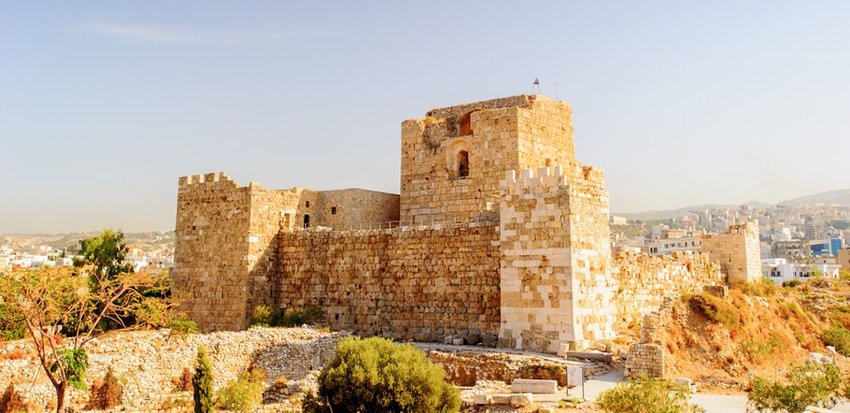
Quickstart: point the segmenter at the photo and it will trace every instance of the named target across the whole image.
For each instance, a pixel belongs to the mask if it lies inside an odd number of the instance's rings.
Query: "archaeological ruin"
[[[430,110],[424,118],[404,121],[401,126],[401,185],[399,195],[359,189],[320,191],[298,188],[272,190],[253,183],[242,187],[223,173],[181,177],[179,181],[173,292],[185,311],[206,330],[244,330],[255,307],[263,304],[289,312],[309,306],[321,307],[333,328],[353,330],[359,334],[425,341],[461,338],[467,343],[555,353],[584,348],[616,336],[617,326],[639,320],[661,308],[666,298],[712,286],[749,280],[761,276],[757,226],[745,223],[709,238],[701,253],[678,253],[664,258],[631,253],[611,254],[608,199],[603,171],[576,161],[570,105],[539,95],[522,95]]]

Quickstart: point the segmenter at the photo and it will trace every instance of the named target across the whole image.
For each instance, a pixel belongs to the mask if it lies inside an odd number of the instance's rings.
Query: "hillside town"
[[[612,216],[612,240],[615,250],[640,251],[655,255],[668,255],[676,251],[700,251],[702,238],[709,234],[721,232],[732,223],[743,221],[758,221],[762,267],[762,271],[765,277],[780,285],[785,281],[822,277],[838,278],[841,270],[850,271],[850,252],[846,240],[850,239],[850,205],[806,205],[792,206],[779,204],[760,208],[747,205],[726,208],[694,209],[680,216],[664,220],[644,221],[629,220],[618,216]]]
[[[0,273],[13,270],[47,268],[70,266],[74,265],[74,257],[79,258],[80,241],[88,237],[96,235],[96,232],[81,232],[66,234],[46,234],[34,235],[14,234],[0,235]],[[126,260],[136,272],[147,270],[167,270],[173,266],[174,232],[158,231],[151,232],[127,234],[127,246]]]

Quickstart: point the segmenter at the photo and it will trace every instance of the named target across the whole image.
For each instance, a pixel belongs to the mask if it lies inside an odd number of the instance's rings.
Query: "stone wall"
[[[442,341],[444,337],[455,335],[491,336],[494,343],[499,327],[499,262],[498,235],[496,224],[489,222],[452,227],[406,228],[366,231],[299,231],[281,234],[278,259],[280,272],[276,305],[285,310],[300,309],[307,306],[317,306],[325,311],[329,323],[333,328],[351,329],[360,334],[426,341]]]
[[[760,280],[763,276],[761,265],[761,258],[758,223],[757,222],[746,222],[742,224],[731,225],[725,233],[703,235],[702,240],[701,251],[709,255],[712,261],[719,263],[728,276],[728,283],[733,284]]]
[[[668,297],[675,298],[687,293],[700,293],[705,286],[725,285],[725,275],[720,271],[720,267],[710,261],[708,255],[689,252],[675,252],[670,255],[662,256],[622,252],[615,257],[613,274],[616,282],[614,301],[617,311],[617,330],[622,331],[630,325],[640,322],[647,315],[659,309]]]
[[[89,389],[97,380],[102,380],[110,367],[124,387],[122,410],[160,411],[171,410],[186,411],[186,401],[191,402],[191,393],[180,390],[175,382],[181,377],[184,369],[193,370],[198,345],[205,345],[212,363],[215,389],[219,389],[250,367],[262,368],[267,374],[266,384],[271,385],[278,377],[285,377],[293,387],[315,385],[315,372],[329,362],[335,354],[335,346],[342,336],[336,333],[324,333],[308,329],[275,329],[253,328],[242,332],[220,332],[204,335],[192,335],[185,339],[172,337],[165,331],[119,332],[91,342],[87,349],[90,364],[86,379]],[[55,392],[43,373],[31,345],[27,341],[21,340],[0,346],[0,394],[12,383],[20,395],[39,412],[55,402]],[[69,388],[67,402],[77,410],[84,410],[91,393]],[[21,357],[9,358],[9,354],[25,354]]]
[[[253,182],[243,188],[222,172],[179,178],[173,295],[182,303],[181,310],[186,312],[205,330],[236,330],[245,328],[252,309],[258,305],[273,305],[276,294],[274,280],[278,274],[276,263],[280,233],[304,227],[307,222],[313,227],[323,226],[343,229],[398,220],[398,195],[358,189],[315,191],[299,188],[279,190],[267,189]]]
[[[499,183],[506,171],[559,164],[571,164],[574,159],[570,105],[536,95],[521,95],[432,110],[425,119],[404,121],[402,125],[401,154],[401,221],[422,224],[437,222],[468,222],[499,203]],[[468,158],[468,177],[459,175],[459,158],[463,152]]]
[[[247,313],[249,292],[248,263],[245,258],[249,255],[249,230],[251,194],[248,187],[242,187],[222,173],[179,178],[178,197],[173,295],[182,305],[182,309],[206,329],[244,329],[244,320]]]
[[[500,205],[500,232],[501,254],[500,264],[502,323],[500,329],[500,346],[554,353],[570,348],[585,348],[591,341],[613,338],[614,306],[603,304],[612,302],[610,270],[610,242],[607,223],[607,196],[604,192],[601,176],[586,176],[583,171],[576,177],[574,168],[565,172],[561,166],[536,170],[523,170],[517,178],[515,171],[509,171],[503,184],[504,197]]]

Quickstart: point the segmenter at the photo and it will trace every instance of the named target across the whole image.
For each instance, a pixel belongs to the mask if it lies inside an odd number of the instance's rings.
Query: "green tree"
[[[459,391],[445,380],[442,368],[430,362],[422,352],[410,345],[401,345],[382,338],[374,337],[369,339],[346,338],[338,344],[335,358],[320,372],[318,402],[307,409],[312,410],[340,412],[458,412],[460,407]]]
[[[55,389],[57,398],[57,412],[64,411],[66,391],[69,386],[85,390],[85,374],[88,364],[85,345],[102,333],[97,327],[103,319],[118,319],[132,315],[139,309],[138,290],[152,281],[143,274],[121,274],[111,279],[103,278],[89,266],[71,269],[65,268],[15,271],[0,278],[0,301],[25,324],[27,334],[32,341],[44,373]]]
[[[91,265],[96,273],[102,278],[109,279],[117,277],[120,274],[132,271],[132,265],[126,261],[126,257],[128,249],[124,242],[124,233],[106,227],[98,236],[85,239],[80,241],[80,245],[81,249],[80,254],[83,258],[75,260],[75,266]]]
[[[823,365],[815,363],[808,363],[792,368],[786,376],[787,384],[780,381],[773,381],[757,377],[751,382],[751,390],[749,394],[749,406],[758,411],[767,411],[797,413],[801,413],[811,406],[825,407],[829,408],[833,406],[841,395],[841,375],[837,366],[830,364]]]
[[[214,411],[213,388],[213,375],[211,362],[207,354],[204,346],[200,346],[198,349],[195,368],[195,372],[192,381],[193,389],[194,409],[195,413],[206,413]]]
[[[602,393],[595,404],[605,411],[610,412],[659,413],[695,413],[705,411],[700,407],[688,403],[689,395],[687,388],[675,385],[667,380],[657,379],[642,375],[635,379],[620,383],[615,387]]]

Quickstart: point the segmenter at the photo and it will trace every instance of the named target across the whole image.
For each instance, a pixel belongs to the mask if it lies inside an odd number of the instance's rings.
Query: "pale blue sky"
[[[707,203],[774,202],[800,195],[850,187],[850,1],[477,2],[220,2],[216,1],[76,2],[22,2],[0,4],[0,232],[68,231],[113,226],[129,231],[174,228],[177,176],[224,170],[244,185],[253,180],[269,187],[300,186],[319,189],[359,187],[398,193],[400,122],[439,106],[530,92],[533,78],[541,79],[543,93],[552,96],[559,84],[559,97],[573,104],[578,160],[606,169],[612,211],[638,211]]]

